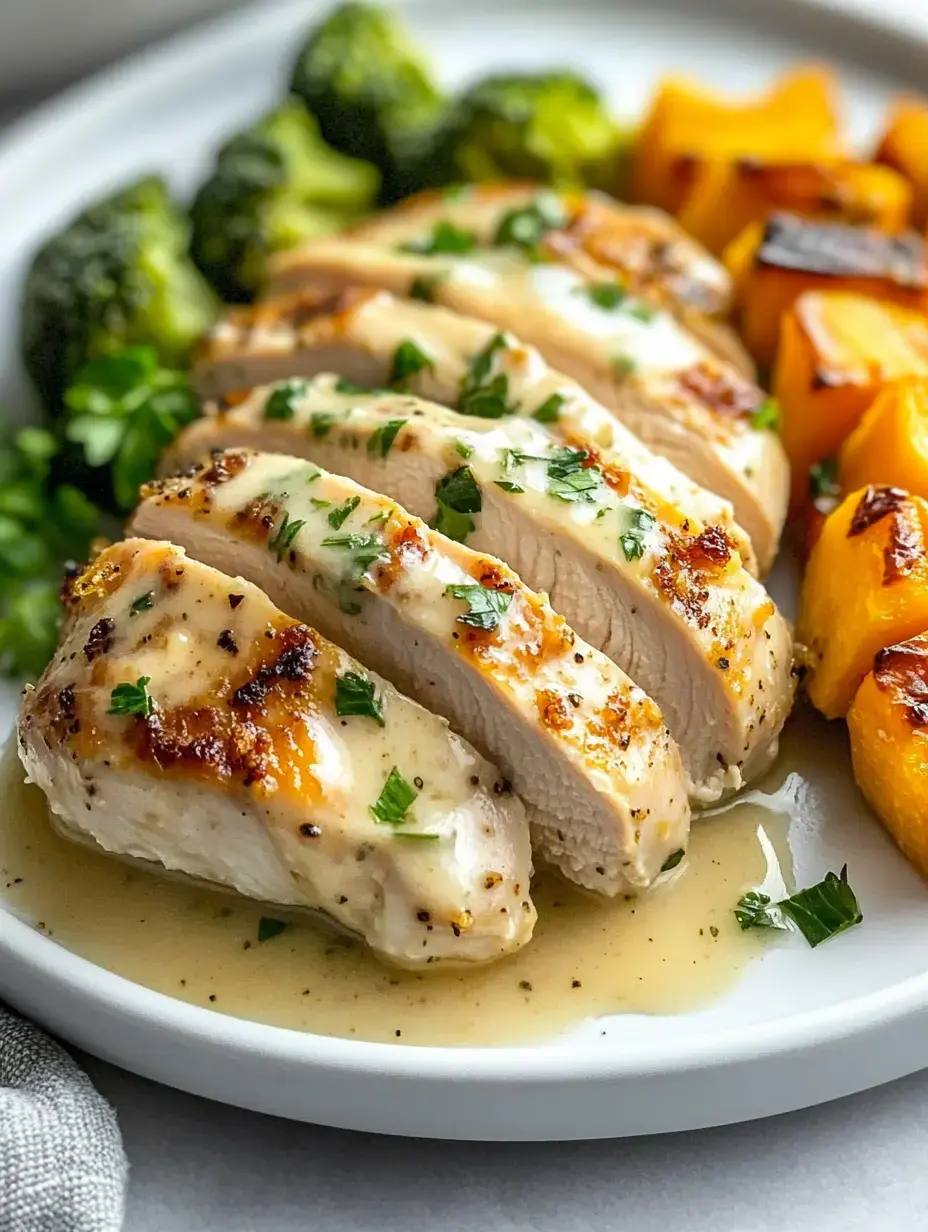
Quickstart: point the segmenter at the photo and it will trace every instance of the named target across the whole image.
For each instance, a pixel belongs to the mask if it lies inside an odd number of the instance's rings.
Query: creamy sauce
[[[4,813],[0,831],[0,892],[15,911],[68,949],[147,987],[226,1014],[305,1031],[365,1040],[434,1045],[509,1045],[559,1034],[587,1018],[620,1012],[667,1014],[689,1010],[720,994],[771,938],[739,931],[731,910],[747,888],[764,885],[776,897],[789,877],[786,839],[791,793],[734,805],[719,816],[695,821],[687,861],[645,898],[608,902],[578,892],[551,874],[540,875],[532,889],[540,916],[533,941],[517,955],[483,969],[410,973],[385,967],[359,944],[333,934],[321,922],[129,865],[61,838],[52,828],[40,791],[24,785],[18,760],[8,748],[0,779]],[[258,921],[264,915],[290,920],[286,931],[259,944]]]

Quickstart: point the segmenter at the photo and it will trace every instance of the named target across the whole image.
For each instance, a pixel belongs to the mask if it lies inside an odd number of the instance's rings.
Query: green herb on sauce
[[[327,436],[336,421],[336,416],[329,412],[313,412],[310,417],[310,431],[313,437],[317,439],[321,439]]]
[[[445,594],[468,603],[468,611],[457,617],[457,622],[484,630],[493,630],[498,627],[512,600],[511,592],[489,589],[479,584],[451,584],[446,587]]]
[[[281,934],[288,926],[286,922],[270,917],[261,917],[258,926],[258,942],[263,943]]]
[[[471,252],[477,245],[477,237],[474,232],[459,228],[449,220],[438,220],[429,234],[406,241],[398,247],[401,251],[424,256],[435,256],[444,254],[463,255]]]
[[[355,496],[346,499],[342,504],[333,509],[327,516],[327,522],[334,529],[340,529],[349,516],[360,504],[360,496]]]
[[[669,855],[661,867],[660,871],[665,872],[669,871],[677,867],[681,862],[685,855],[685,849],[680,848]]]
[[[809,472],[809,490],[813,499],[838,499],[841,495],[841,488],[837,478],[837,464],[835,458],[828,458],[811,466]]]
[[[767,397],[750,416],[751,427],[755,429],[776,431],[779,427],[780,421],[779,401],[773,397]]]
[[[153,713],[154,703],[147,689],[151,678],[147,676],[141,676],[135,684],[127,683],[119,684],[111,691],[111,705],[107,712],[112,715],[149,717]]]
[[[579,286],[575,290],[575,294],[584,295],[595,306],[605,311],[615,311],[624,304],[628,297],[626,289],[617,282],[612,281]]]
[[[758,891],[749,891],[740,898],[734,912],[736,918],[743,931],[754,927],[782,929],[787,927],[786,920],[792,921],[812,948],[860,923],[863,918],[856,896],[848,883],[846,864],[839,875],[829,871],[821,882],[773,904],[769,896]]]
[[[356,533],[336,536],[329,536],[321,541],[321,546],[332,548],[348,553],[350,557],[350,575],[357,580],[376,562],[388,558],[388,552],[382,539],[374,534]]]
[[[378,455],[382,459],[386,458],[392,447],[399,431],[406,423],[407,419],[395,419],[377,427],[368,439],[367,446],[367,453],[374,456]]]
[[[601,470],[597,466],[587,464],[589,457],[586,451],[567,447],[555,451],[547,461],[547,490],[550,495],[563,501],[588,503],[595,501],[604,482]]]
[[[288,512],[285,511],[281,522],[275,533],[268,541],[268,549],[275,552],[277,559],[281,560],[292,544],[295,537],[305,525],[305,520],[291,520]]]
[[[405,339],[399,343],[393,355],[389,382],[391,386],[403,386],[412,378],[424,370],[434,371],[434,362],[412,339]]]
[[[346,672],[336,677],[335,700],[336,714],[340,717],[359,716],[372,718],[381,728],[385,725],[381,705],[376,696],[374,682],[361,674],[353,672]]]
[[[612,364],[613,374],[617,380],[623,381],[634,374],[637,370],[637,365],[635,360],[629,355],[621,354],[614,357]]]
[[[437,531],[458,542],[465,542],[468,535],[474,531],[475,524],[471,515],[481,512],[482,504],[480,490],[472,471],[469,467],[460,467],[440,479],[436,485],[437,510],[432,525]]]
[[[644,554],[644,539],[656,523],[655,517],[646,510],[625,507],[620,513],[621,528],[620,533],[620,545],[625,556],[628,561],[641,558]]]
[[[265,403],[263,418],[267,421],[279,420],[283,421],[292,419],[295,413],[297,401],[307,393],[310,385],[307,381],[294,378],[280,383],[275,387]]]
[[[493,238],[493,245],[499,247],[518,247],[534,259],[538,259],[540,243],[549,231],[563,227],[568,219],[567,212],[559,198],[554,193],[544,192],[539,194],[527,205],[507,211],[500,220]]]
[[[459,438],[454,441],[454,447],[455,451],[462,459],[467,460],[473,455],[475,448]]]
[[[154,591],[149,591],[137,597],[130,606],[130,617],[152,608],[154,604]]]
[[[459,412],[481,418],[495,419],[505,417],[516,413],[518,406],[509,403],[509,378],[504,372],[491,377],[496,354],[503,353],[509,348],[505,334],[496,333],[482,350],[472,357],[462,384],[457,408]]]
[[[553,393],[533,412],[532,418],[540,423],[552,423],[557,422],[561,410],[567,398],[558,393]]]
[[[437,289],[447,278],[447,273],[430,275],[420,275],[413,279],[408,294],[411,299],[431,304],[435,301]]]
[[[498,480],[493,483],[498,487],[507,492],[515,494],[521,494],[526,490],[515,482]]]
[[[419,794],[403,777],[395,765],[391,770],[376,802],[371,806],[370,811],[375,820],[380,824],[398,825],[406,820],[409,809]]]

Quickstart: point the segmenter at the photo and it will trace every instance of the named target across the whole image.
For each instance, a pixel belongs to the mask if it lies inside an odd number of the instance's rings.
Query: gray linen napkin
[[[119,1232],[123,1221],[127,1166],[115,1113],[64,1049],[32,1025],[0,1007],[0,1232]]]

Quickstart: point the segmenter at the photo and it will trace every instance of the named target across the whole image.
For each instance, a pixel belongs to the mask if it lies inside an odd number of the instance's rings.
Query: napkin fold
[[[120,1232],[123,1221],[127,1175],[127,1165],[115,1113],[70,1055],[59,1045],[33,1025],[0,1007],[0,1232]]]

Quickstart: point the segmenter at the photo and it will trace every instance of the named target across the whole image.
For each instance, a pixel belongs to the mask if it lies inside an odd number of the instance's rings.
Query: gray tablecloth
[[[117,1232],[122,1227],[127,1175],[127,1165],[115,1113],[66,1051],[32,1025],[0,1007],[0,1232]]]

